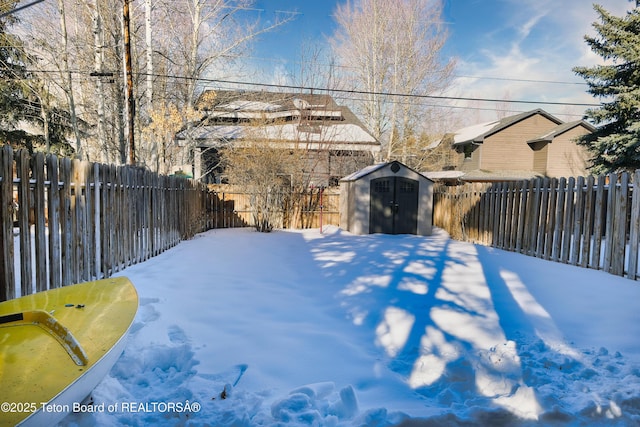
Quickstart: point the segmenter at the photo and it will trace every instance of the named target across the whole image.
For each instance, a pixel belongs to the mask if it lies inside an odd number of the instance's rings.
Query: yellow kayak
[[[124,349],[126,334],[132,323],[138,308],[138,296],[133,284],[124,276],[62,287],[0,303],[0,426],[37,426],[54,425],[72,411],[83,410],[81,404],[110,370]]]

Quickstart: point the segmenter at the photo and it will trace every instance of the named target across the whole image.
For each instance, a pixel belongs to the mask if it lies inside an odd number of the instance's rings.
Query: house
[[[372,136],[359,119],[346,107],[338,105],[331,96],[306,93],[288,93],[257,91],[235,91],[209,90],[204,92],[198,101],[197,108],[205,113],[201,120],[178,133],[176,137],[179,146],[192,152],[192,168],[194,177],[209,182],[225,182],[224,168],[219,165],[219,150],[226,147],[239,147],[258,141],[283,150],[283,154],[298,150],[304,157],[304,173],[308,181],[316,186],[337,185],[340,178],[373,163],[380,150],[380,142]]]
[[[534,171],[538,172],[550,177],[563,177],[588,175],[587,167],[589,163],[590,155],[586,148],[576,144],[575,140],[583,135],[596,131],[595,127],[583,119],[558,125],[546,134],[526,141],[528,145],[534,150]]]
[[[537,176],[560,177],[585,175],[589,174],[587,168],[590,155],[585,147],[576,144],[575,139],[596,129],[592,125],[582,120],[566,123],[540,108],[498,120],[467,127],[448,134],[443,138],[442,143],[449,143],[457,155],[456,163],[449,168],[464,174],[458,178],[465,181],[484,181],[529,179]]]

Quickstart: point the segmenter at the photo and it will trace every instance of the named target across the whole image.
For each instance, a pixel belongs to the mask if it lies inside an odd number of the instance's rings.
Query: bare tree
[[[203,86],[201,80],[220,68],[230,73],[228,57],[242,53],[256,36],[294,19],[294,14],[281,14],[275,21],[265,24],[251,17],[252,0],[130,0],[133,97],[135,101],[135,118],[137,161],[142,165],[155,169],[162,169],[171,156],[160,158],[165,140],[145,140],[140,137],[156,134],[163,124],[150,124],[153,117],[173,124],[175,118],[170,110],[182,113],[183,125],[193,120],[195,100]],[[67,108],[77,116],[77,130],[74,137],[86,156],[108,162],[126,163],[129,146],[126,139],[125,100],[123,34],[123,5],[121,1],[99,0],[80,2],[73,0],[58,0],[25,10],[22,31],[27,37],[29,52],[41,59],[38,65],[39,75],[54,88],[53,95],[60,99],[68,98]]]
[[[338,27],[332,38],[332,46],[354,87],[365,92],[364,99],[356,101],[356,111],[361,114],[367,125],[376,137],[387,144],[387,158],[396,158],[407,154],[404,140],[421,131],[421,118],[425,108],[410,102],[410,97],[384,95],[390,93],[408,95],[439,93],[449,85],[454,64],[453,60],[443,60],[440,55],[448,34],[442,20],[442,5],[440,1],[426,0],[356,0],[337,5],[335,16]]]
[[[158,33],[158,50],[170,60],[167,65],[171,68],[179,70],[179,74],[183,79],[176,83],[185,106],[193,107],[198,94],[198,80],[221,69],[230,70],[231,57],[241,54],[257,36],[293,20],[296,15],[290,14],[279,14],[274,21],[264,25],[259,19],[251,20],[246,13],[253,4],[254,0],[159,0],[165,16],[159,18],[162,25],[154,27]]]
[[[230,184],[239,186],[251,194],[250,206],[256,230],[263,232],[269,232],[275,227],[283,225],[283,207],[286,203],[286,199],[292,192],[292,187],[302,179],[303,162],[301,150],[291,149],[283,140],[283,136],[268,131],[278,127],[279,123],[274,123],[265,119],[258,119],[246,126],[245,138],[221,150],[221,155]]]

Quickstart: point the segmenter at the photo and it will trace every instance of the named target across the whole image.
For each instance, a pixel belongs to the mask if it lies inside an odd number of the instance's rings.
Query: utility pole
[[[124,37],[125,53],[124,51],[125,61],[126,89],[126,96],[128,109],[129,164],[134,165],[136,164],[134,130],[135,102],[133,95],[133,87],[132,66],[131,53],[130,30],[130,21],[129,6],[130,0],[124,0],[123,11]]]

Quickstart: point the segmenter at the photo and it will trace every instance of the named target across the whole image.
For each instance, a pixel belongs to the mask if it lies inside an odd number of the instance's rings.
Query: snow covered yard
[[[356,236],[330,226],[326,230],[280,231],[264,234],[248,229],[220,229],[203,233],[148,261],[123,271],[139,289],[140,307],[123,356],[93,394],[93,411],[69,415],[62,426],[123,425],[297,426],[542,425],[627,425],[640,423],[640,283],[602,273],[452,240],[440,229],[431,237],[378,235]]]

